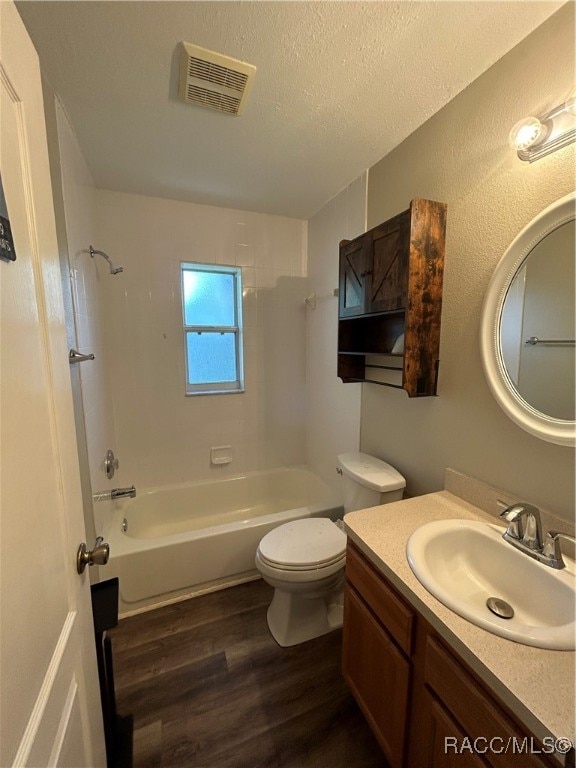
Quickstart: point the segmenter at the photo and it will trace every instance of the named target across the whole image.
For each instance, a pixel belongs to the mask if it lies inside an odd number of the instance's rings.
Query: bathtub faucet
[[[111,490],[111,499],[126,498],[132,498],[136,497],[136,489],[134,485],[133,485],[128,488],[119,488]]]
[[[110,490],[98,492],[93,494],[93,499],[96,503],[97,501],[112,500],[122,498],[134,498],[136,495],[136,489],[134,485],[127,488],[118,488]]]

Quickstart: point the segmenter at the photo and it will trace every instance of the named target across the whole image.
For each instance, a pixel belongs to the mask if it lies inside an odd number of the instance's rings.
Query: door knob
[[[87,565],[91,566],[96,564],[99,565],[106,565],[109,559],[110,548],[108,543],[103,542],[103,537],[97,537],[92,551],[88,550],[85,542],[79,546],[77,554],[77,571],[80,575],[83,573]]]

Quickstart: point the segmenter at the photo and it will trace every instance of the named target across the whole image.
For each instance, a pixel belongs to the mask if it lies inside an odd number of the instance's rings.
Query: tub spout
[[[117,488],[111,490],[111,499],[126,498],[134,498],[136,495],[136,489],[134,485],[127,488]]]
[[[115,489],[97,492],[93,494],[93,501],[97,502],[100,501],[112,500],[120,498],[128,498],[126,497],[134,498],[136,495],[136,489],[133,484],[130,488],[117,488]]]

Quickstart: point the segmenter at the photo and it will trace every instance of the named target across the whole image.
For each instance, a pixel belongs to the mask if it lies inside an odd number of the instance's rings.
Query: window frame
[[[242,268],[237,266],[183,261],[180,264],[180,283],[182,314],[185,373],[185,396],[240,393],[245,391],[244,380],[243,345],[242,298]],[[184,276],[186,272],[197,272],[227,274],[233,276],[234,316],[234,324],[221,326],[206,325],[187,325],[185,307]],[[237,378],[233,381],[219,381],[194,384],[188,381],[189,365],[188,345],[187,341],[189,333],[234,333],[235,357]]]

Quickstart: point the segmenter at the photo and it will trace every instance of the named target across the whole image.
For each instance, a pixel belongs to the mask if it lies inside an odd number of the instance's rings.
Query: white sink
[[[576,646],[576,581],[574,563],[565,557],[566,568],[558,571],[524,554],[502,539],[503,528],[480,522],[453,519],[430,522],[422,526],[413,533],[407,543],[407,557],[414,574],[426,589],[446,606],[467,620],[493,633],[520,643],[546,649],[574,650]],[[495,615],[487,606],[486,602],[491,596],[505,601],[513,608],[514,616],[508,619]]]

